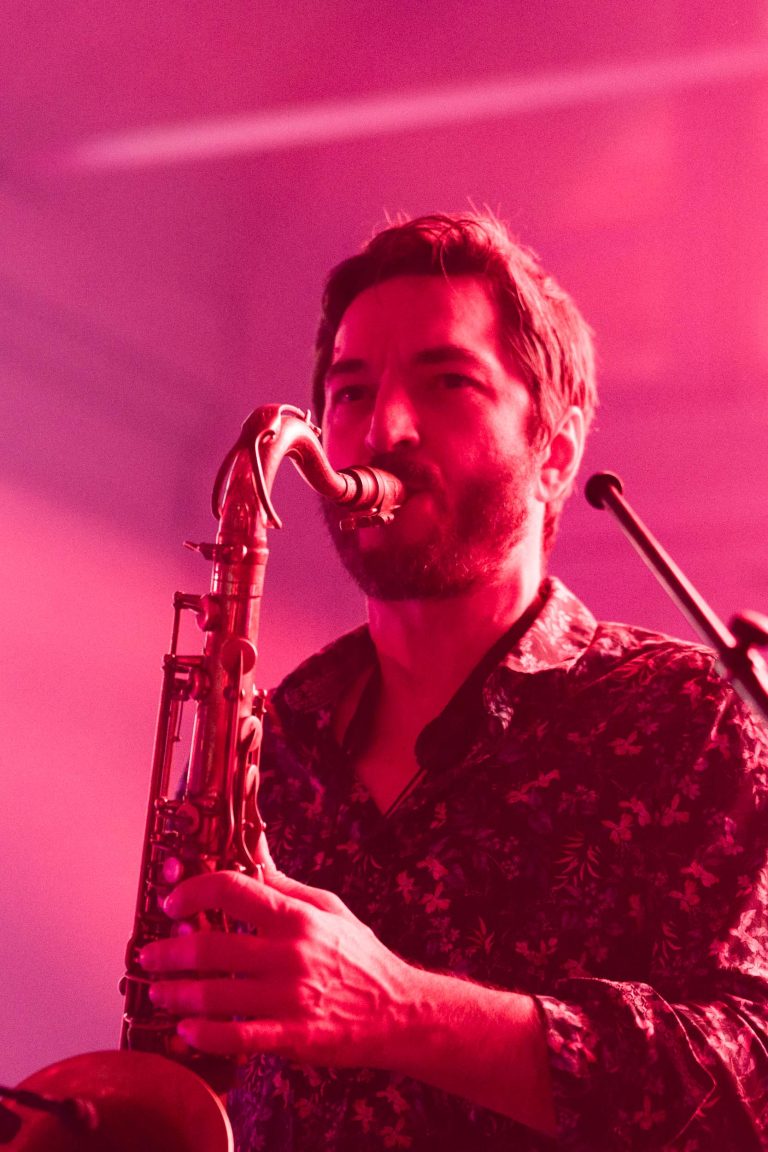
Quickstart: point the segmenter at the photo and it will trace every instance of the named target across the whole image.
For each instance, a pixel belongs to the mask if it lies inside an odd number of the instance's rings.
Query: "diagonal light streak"
[[[122,133],[97,135],[73,147],[55,166],[71,170],[138,168],[181,161],[270,152],[439,126],[505,118],[528,113],[741,80],[768,74],[768,42],[562,73],[544,73],[532,78],[514,77],[387,96],[370,96],[338,102],[324,102],[226,118],[213,118]]]

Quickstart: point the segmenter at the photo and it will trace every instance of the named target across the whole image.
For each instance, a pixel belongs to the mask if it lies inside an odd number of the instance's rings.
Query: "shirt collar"
[[[573,666],[591,642],[598,624],[589,611],[557,578],[548,577],[541,587],[543,605],[529,628],[499,661],[498,668],[505,668],[517,673],[533,674],[558,668],[567,669]],[[277,693],[285,707],[292,712],[309,712],[333,705],[351,683],[375,661],[376,653],[367,626],[363,625],[337,639],[304,662],[284,680]]]
[[[501,660],[500,665],[516,672],[532,674],[557,668],[566,669],[572,667],[592,641],[597,627],[596,620],[586,607],[557,578],[548,577],[541,587],[543,606],[529,627]]]

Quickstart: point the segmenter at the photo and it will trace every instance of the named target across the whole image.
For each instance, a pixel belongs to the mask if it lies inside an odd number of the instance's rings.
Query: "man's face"
[[[483,281],[472,277],[401,276],[368,288],[353,300],[341,320],[326,381],[323,428],[326,451],[334,469],[363,464],[386,468],[405,482],[408,498],[390,525],[340,534],[337,507],[327,503],[324,510],[329,530],[345,566],[367,595],[384,601],[456,595],[500,574],[512,550],[530,530],[536,460],[531,443],[532,403],[521,372],[502,349],[496,308]]]

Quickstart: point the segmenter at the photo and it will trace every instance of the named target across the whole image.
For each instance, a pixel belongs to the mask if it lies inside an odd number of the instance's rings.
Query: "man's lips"
[[[415,496],[425,493],[434,493],[440,486],[440,480],[437,469],[423,461],[408,459],[396,454],[381,454],[367,462],[369,466],[389,472],[395,476],[404,484],[406,491],[406,502]]]

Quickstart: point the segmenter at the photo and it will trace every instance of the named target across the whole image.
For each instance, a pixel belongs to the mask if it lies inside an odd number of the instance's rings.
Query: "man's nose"
[[[412,447],[418,444],[420,438],[417,414],[413,400],[407,389],[400,384],[387,382],[381,384],[377,392],[365,441],[367,448],[373,453],[388,452],[405,447]]]

